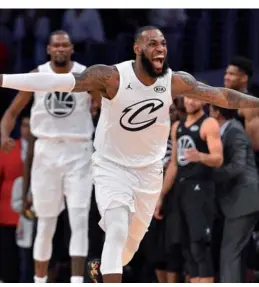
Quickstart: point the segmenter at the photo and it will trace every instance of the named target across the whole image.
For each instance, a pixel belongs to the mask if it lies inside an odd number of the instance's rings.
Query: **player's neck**
[[[202,116],[204,115],[204,111],[202,110],[199,111],[194,114],[188,114],[186,118],[186,122],[191,124],[192,123],[196,121]]]
[[[248,86],[243,86],[245,87],[241,87],[235,90],[238,90],[236,91],[243,93],[247,93],[248,92],[247,87]]]
[[[132,63],[133,67],[133,70],[136,76],[141,83],[147,86],[154,84],[156,82],[157,78],[150,77],[144,70],[140,63],[136,61]]]
[[[71,62],[70,60],[65,66],[61,67],[56,66],[55,63],[51,62],[50,64],[52,69],[55,73],[69,73],[71,71],[73,64],[72,60]]]

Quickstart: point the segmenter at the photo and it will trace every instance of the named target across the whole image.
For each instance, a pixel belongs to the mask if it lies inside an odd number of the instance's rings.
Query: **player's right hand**
[[[163,215],[161,214],[162,204],[163,206],[163,201],[160,197],[158,201],[159,202],[157,202],[154,214],[154,216],[157,220],[161,220],[163,219]]]
[[[21,214],[25,217],[30,220],[34,218],[35,217],[35,213],[31,210],[32,204],[32,199],[33,198],[29,197],[25,199],[23,199],[23,206]]]
[[[10,152],[15,146],[15,142],[12,138],[6,137],[1,137],[1,150],[6,153]]]

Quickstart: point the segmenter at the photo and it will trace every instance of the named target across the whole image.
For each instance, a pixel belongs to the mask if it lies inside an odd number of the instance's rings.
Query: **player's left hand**
[[[201,160],[201,155],[200,153],[197,149],[193,148],[189,148],[191,149],[186,150],[185,155],[185,159],[189,161],[190,162],[200,162]]]

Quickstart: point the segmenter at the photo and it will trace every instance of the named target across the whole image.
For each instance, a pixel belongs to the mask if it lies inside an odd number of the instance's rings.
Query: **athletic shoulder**
[[[217,120],[212,117],[207,117],[203,122],[201,126],[201,131],[206,134],[217,133],[221,132],[220,131],[220,126]]]
[[[113,65],[119,70],[124,69],[125,69],[133,67],[132,66],[133,61],[131,60],[127,60],[129,61],[124,61]]]
[[[182,71],[179,71],[175,72],[175,70],[172,74],[171,78],[172,88],[172,95],[175,96],[189,92],[194,89],[197,85],[198,83],[194,77],[190,74],[186,72]]]
[[[34,69],[29,72],[30,73],[34,73],[39,72],[39,71],[38,67]]]
[[[52,71],[50,63],[50,61],[48,61],[46,62],[41,64],[36,67],[38,68],[36,68],[38,72],[41,72]]]
[[[203,125],[214,128],[220,128],[220,126],[218,122],[215,118],[211,117],[208,117],[204,120]]]
[[[80,63],[76,61],[74,61],[73,64],[72,73],[73,71],[73,69],[76,73],[80,73],[83,72],[86,68],[87,70],[87,66]]]

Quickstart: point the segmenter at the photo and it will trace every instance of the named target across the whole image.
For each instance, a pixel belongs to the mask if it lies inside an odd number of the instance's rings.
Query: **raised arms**
[[[249,108],[259,108],[259,99],[242,93],[231,89],[225,88],[212,87],[196,81],[194,77],[187,73],[183,72],[178,72],[172,75],[172,96],[175,97],[182,94],[189,97],[195,98],[214,105],[230,109]]]

